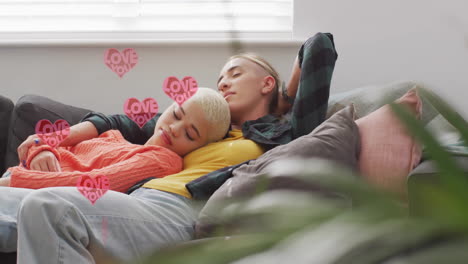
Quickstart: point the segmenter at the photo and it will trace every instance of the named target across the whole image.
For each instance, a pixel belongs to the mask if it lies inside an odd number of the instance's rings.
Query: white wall
[[[338,92],[366,85],[387,83],[399,80],[413,80],[422,81],[442,94],[468,115],[468,109],[464,102],[468,95],[468,15],[468,0],[355,0],[351,1],[335,0],[295,0],[295,38],[303,40],[318,31],[333,32],[339,56],[332,84],[332,92]],[[157,98],[162,110],[171,102],[161,90],[162,81],[169,75],[181,76],[192,75],[197,79],[200,86],[214,87],[220,69],[230,52],[229,45],[225,44],[188,44],[131,45],[119,46],[135,48],[139,54],[140,60],[136,67],[121,80],[103,64],[103,51],[116,45],[63,47],[57,46],[28,47],[0,46],[0,93],[14,100],[27,93],[41,94],[63,102],[110,113],[122,112],[123,101],[132,96],[141,99],[150,96]],[[270,60],[278,69],[285,79],[289,78],[290,67],[300,44],[257,44],[248,46],[248,50],[257,52]]]
[[[181,78],[185,76],[192,76],[197,80],[200,87],[216,88],[216,82],[221,68],[231,53],[229,44],[160,44],[151,46],[143,45],[124,46],[134,48],[139,56],[139,63],[121,79],[106,66],[103,61],[105,49],[116,46],[88,47],[62,47],[58,46],[42,47],[0,47],[0,94],[6,96],[15,101],[24,94],[36,94],[43,95],[62,102],[107,113],[123,113],[123,105],[125,100],[130,97],[135,97],[141,100],[147,97],[154,97],[158,101],[160,110],[165,109],[172,101],[162,92],[162,85],[165,78],[172,75]],[[278,43],[274,44],[252,44],[245,46],[245,49],[259,54],[269,59],[277,68],[283,76],[288,76],[296,54],[301,44],[292,44]],[[120,51],[124,47],[118,47]]]
[[[333,79],[333,91],[341,91],[365,85],[391,82],[395,80],[415,80],[423,82],[453,103],[463,112],[468,115],[468,108],[465,102],[468,96],[468,0],[354,0],[350,1],[340,0],[295,0],[295,37],[302,38],[318,31],[333,33],[339,55]]]

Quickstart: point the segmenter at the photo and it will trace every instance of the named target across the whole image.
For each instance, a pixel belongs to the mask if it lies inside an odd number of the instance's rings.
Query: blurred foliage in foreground
[[[418,186],[423,189],[418,198],[418,202],[426,205],[431,210],[425,210],[423,214],[409,214],[414,205],[410,203],[410,210],[392,195],[369,186],[352,173],[326,161],[320,160],[292,160],[278,166],[278,173],[282,173],[280,168],[295,168],[290,176],[318,184],[336,193],[338,198],[331,198],[316,194],[287,190],[263,192],[250,199],[232,204],[222,212],[224,219],[223,228],[218,231],[219,237],[197,240],[157,251],[147,258],[143,263],[197,263],[204,264],[219,263],[254,264],[269,263],[373,263],[397,264],[410,263],[468,263],[468,179],[451,156],[424,127],[422,123],[399,105],[391,105],[394,111],[412,133],[425,147],[428,154],[436,163],[440,171],[437,183]],[[421,89],[418,93],[427,99],[460,133],[464,146],[468,147],[468,123],[440,98],[431,92]]]

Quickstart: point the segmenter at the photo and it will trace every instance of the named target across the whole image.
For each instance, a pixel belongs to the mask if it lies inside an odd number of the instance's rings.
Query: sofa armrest
[[[432,209],[432,205],[426,203],[423,199],[423,192],[427,191],[425,187],[430,186],[436,186],[440,184],[440,174],[435,162],[432,160],[425,160],[414,169],[410,174],[407,181],[408,183],[409,205],[410,213],[413,215],[418,215],[422,216],[431,211]],[[467,178],[468,176],[468,156],[456,155],[452,155],[458,165],[464,172]]]
[[[19,99],[14,108],[12,113],[8,137],[8,142],[6,148],[5,164],[6,168],[18,165],[19,163],[17,152],[18,146],[30,135],[35,133],[35,126],[38,121],[42,119],[47,119],[53,122],[59,119],[64,119],[71,125],[77,124],[90,110],[85,109],[63,104],[45,97],[34,95],[25,95]]]
[[[5,163],[4,164],[7,145],[8,134],[11,115],[11,114],[13,110],[14,106],[13,102],[9,99],[5,97],[0,95],[0,121],[1,119],[0,126],[0,176],[3,174],[6,168]]]

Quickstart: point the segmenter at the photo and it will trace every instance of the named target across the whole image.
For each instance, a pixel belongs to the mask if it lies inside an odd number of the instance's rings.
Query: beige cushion
[[[366,116],[357,120],[356,122],[359,128],[361,137],[361,151],[359,161],[359,168],[364,177],[370,182],[380,187],[405,195],[406,193],[406,178],[413,169],[419,162],[421,157],[421,148],[414,138],[409,134],[404,126],[396,116],[389,105],[385,105]],[[396,101],[398,104],[406,106],[414,113],[416,118],[420,118],[421,114],[422,105],[416,90],[410,90]]]

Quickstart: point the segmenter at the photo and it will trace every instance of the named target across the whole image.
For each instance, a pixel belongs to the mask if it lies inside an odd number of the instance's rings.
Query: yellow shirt
[[[193,151],[184,157],[184,170],[178,173],[167,176],[163,178],[154,179],[143,185],[143,187],[155,189],[177,194],[190,198],[193,198],[184,185],[208,173],[225,167],[235,165],[251,159],[257,159],[264,151],[260,146],[251,140],[244,138],[241,130],[231,130],[227,138],[217,142],[211,143],[203,147]]]

